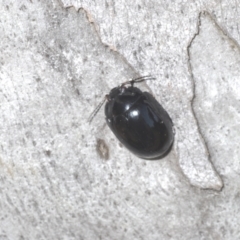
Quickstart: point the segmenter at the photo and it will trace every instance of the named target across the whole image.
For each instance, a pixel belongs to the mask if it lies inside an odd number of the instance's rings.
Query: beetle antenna
[[[156,80],[156,78],[150,75],[146,75],[148,76],[143,76],[136,78],[130,80],[121,84],[121,87],[126,86],[124,85],[131,84],[133,86],[134,83],[142,82],[148,80]]]
[[[99,111],[104,103],[107,99],[108,97],[106,96],[108,96],[107,94],[104,98],[98,105],[91,114],[88,119],[89,125],[91,123],[93,119]]]
[[[148,76],[143,76],[136,78],[130,80],[125,82],[120,85],[121,87],[121,88],[128,84],[132,84],[130,85],[133,86],[135,82],[136,83],[148,80],[155,80],[156,78],[150,75],[146,75]],[[88,119],[88,122],[91,123],[93,119],[97,114],[101,108],[102,106],[109,97],[107,94],[105,97],[98,105],[91,114]]]

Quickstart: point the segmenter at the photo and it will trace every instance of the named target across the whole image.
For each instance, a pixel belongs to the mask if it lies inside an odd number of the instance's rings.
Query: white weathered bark
[[[0,18],[0,101],[1,107],[0,130],[0,181],[0,239],[176,239],[240,239],[239,195],[240,153],[239,147],[240,123],[240,66],[239,1],[152,1],[76,1],[72,0],[32,1],[1,1]],[[90,125],[87,121],[90,114],[109,90],[130,78],[150,74],[157,76],[157,80],[137,85],[150,91],[169,113],[175,125],[176,135],[173,149],[164,159],[157,161],[144,161],[131,154],[117,141],[105,124],[103,108]]]

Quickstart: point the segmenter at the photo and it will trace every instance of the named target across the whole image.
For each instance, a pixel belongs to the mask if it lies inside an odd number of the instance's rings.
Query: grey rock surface
[[[191,240],[206,239],[240,239],[240,179],[239,149],[240,131],[240,70],[239,1],[141,1],[137,2],[119,1],[30,1],[1,1],[0,28],[1,33],[0,50],[0,105],[1,109],[0,128],[0,239],[177,239]],[[134,156],[120,144],[106,125],[102,108],[89,125],[87,118],[111,89],[128,79],[149,74],[156,76],[157,80],[138,84],[139,88],[151,92],[169,113],[174,123],[176,132],[174,146],[166,157],[158,161],[145,161]]]

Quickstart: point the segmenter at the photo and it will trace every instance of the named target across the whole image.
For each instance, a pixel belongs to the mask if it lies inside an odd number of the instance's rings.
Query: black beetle
[[[139,88],[133,87],[134,83],[143,81],[154,78],[150,76],[146,76],[144,77],[140,77],[124,83],[119,86],[112,89],[108,95],[106,95],[107,102],[105,106],[105,110],[106,122],[119,141],[134,154],[141,158],[148,159],[156,159],[164,157],[170,150],[174,139],[173,124],[171,119],[168,114],[149,92],[142,92]],[[94,114],[98,111],[104,102],[99,105]],[[127,83],[131,86],[126,87]]]

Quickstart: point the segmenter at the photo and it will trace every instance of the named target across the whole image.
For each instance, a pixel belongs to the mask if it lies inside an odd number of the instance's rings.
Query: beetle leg
[[[91,114],[88,119],[88,122],[91,123],[91,122],[96,115],[98,113],[102,106],[105,102],[106,100],[109,101],[110,99],[108,94],[106,94],[103,100],[104,101],[101,101]]]

